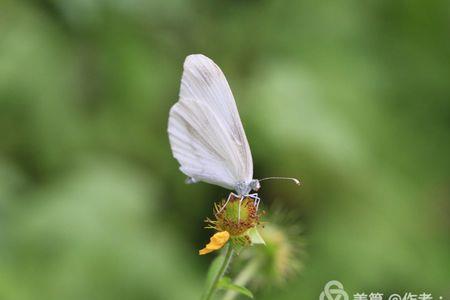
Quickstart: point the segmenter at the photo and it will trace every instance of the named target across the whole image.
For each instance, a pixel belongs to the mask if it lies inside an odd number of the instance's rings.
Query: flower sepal
[[[253,245],[257,244],[261,244],[266,245],[266,244],[263,238],[260,234],[257,228],[258,227],[253,227],[247,231],[247,235],[249,236],[251,244]]]

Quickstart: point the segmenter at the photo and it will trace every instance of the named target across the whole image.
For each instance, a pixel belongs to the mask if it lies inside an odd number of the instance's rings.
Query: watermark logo
[[[364,292],[359,292],[352,295],[352,300],[445,300],[442,296],[437,297],[433,297],[432,293],[423,292],[421,293],[406,292],[403,294],[394,293],[389,295],[384,295],[383,293],[375,292],[371,292],[367,294]],[[322,300],[349,300],[349,294],[345,291],[342,283],[336,280],[333,280],[326,283],[324,289],[321,293],[319,299]]]
[[[342,283],[336,280],[332,280],[327,283],[324,288],[320,295],[320,300],[347,300],[350,298],[349,297],[342,284]]]

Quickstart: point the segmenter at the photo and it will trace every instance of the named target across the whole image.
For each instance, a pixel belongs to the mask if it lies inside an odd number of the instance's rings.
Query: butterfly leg
[[[223,210],[227,205],[229,201],[232,196],[235,198],[236,198],[239,196],[237,195],[232,192],[231,192],[228,197],[225,203],[222,207],[218,212],[219,213],[223,211]]]
[[[261,200],[257,193],[253,193],[255,194],[249,194],[248,197],[252,198],[254,201],[254,205],[256,208],[257,211],[260,203],[260,199]]]
[[[257,212],[259,207],[260,201],[261,199],[258,197],[257,198],[255,201],[256,205],[255,203],[256,210]]]
[[[243,201],[245,197],[244,196],[240,196],[238,210],[238,222],[240,222],[240,214],[242,201]]]
[[[256,204],[256,201],[260,199],[261,198],[259,198],[257,193],[252,193],[254,194],[248,194],[247,196],[254,200],[254,204]]]

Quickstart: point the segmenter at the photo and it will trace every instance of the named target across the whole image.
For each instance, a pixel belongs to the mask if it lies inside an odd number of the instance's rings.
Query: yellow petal
[[[203,255],[219,249],[223,247],[228,240],[230,236],[228,232],[227,231],[223,231],[221,232],[215,233],[210,239],[210,243],[207,244],[204,249],[199,250],[199,255]]]

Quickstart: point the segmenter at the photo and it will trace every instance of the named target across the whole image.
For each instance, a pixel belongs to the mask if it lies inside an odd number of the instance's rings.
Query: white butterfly
[[[169,116],[168,129],[170,143],[173,154],[180,164],[180,170],[188,176],[188,184],[202,181],[236,191],[237,195],[230,194],[241,198],[250,197],[259,205],[259,199],[256,193],[250,194],[251,190],[258,191],[261,180],[275,178],[253,179],[253,165],[251,152],[239,115],[233,95],[226,79],[220,68],[210,59],[200,54],[188,55],[185,60],[178,102],[172,106]],[[299,185],[299,180],[292,178],[285,178],[293,180]]]

